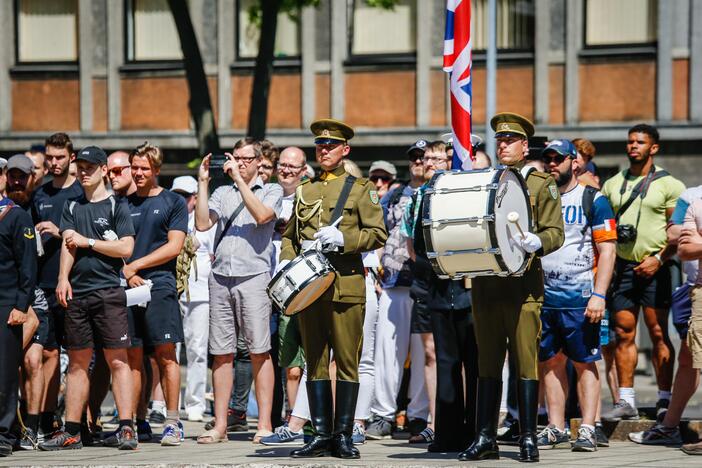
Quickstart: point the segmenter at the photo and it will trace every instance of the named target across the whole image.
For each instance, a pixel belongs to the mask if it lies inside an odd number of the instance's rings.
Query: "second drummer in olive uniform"
[[[533,226],[527,226],[524,221],[520,221],[525,236],[517,233],[512,240],[528,254],[535,254],[522,277],[478,277],[473,280],[473,309],[476,337],[479,354],[479,374],[477,412],[477,437],[471,446],[459,455],[460,460],[474,460],[499,457],[496,434],[502,387],[502,369],[508,344],[517,364],[519,417],[521,430],[519,460],[524,461],[538,461],[539,457],[536,441],[536,427],[538,400],[538,353],[541,328],[540,314],[544,292],[543,273],[539,258],[558,249],[564,241],[564,232],[559,191],[551,175],[533,170],[525,175],[534,221]],[[528,119],[513,113],[499,113],[490,120],[497,142],[497,153],[500,163],[520,170],[524,168],[528,144],[527,138],[534,134],[534,126]]]
[[[302,183],[297,189],[292,217],[283,236],[280,269],[314,241],[319,240],[327,257],[338,273],[334,285],[313,304],[298,315],[301,335],[307,363],[308,380],[307,387],[312,422],[318,434],[306,445],[290,454],[294,457],[312,457],[321,456],[331,451],[334,456],[345,458],[359,458],[359,451],[353,447],[351,439],[358,388],[358,368],[362,343],[365,296],[364,270],[361,253],[382,247],[387,237],[382,211],[375,187],[365,178],[354,179],[345,172],[342,161],[351,151],[347,141],[353,137],[354,131],[344,123],[329,119],[313,122],[311,129],[315,135],[316,158],[323,171],[320,176]],[[329,370],[331,350],[337,366],[336,398],[334,410]],[[332,226],[332,216],[335,211],[343,217],[338,227]],[[349,196],[343,201],[345,191]],[[340,199],[342,204],[335,210]]]

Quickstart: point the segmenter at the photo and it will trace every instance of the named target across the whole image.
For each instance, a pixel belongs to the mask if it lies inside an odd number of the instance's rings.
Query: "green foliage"
[[[299,17],[302,7],[309,6],[317,7],[321,0],[280,0],[280,12],[286,13],[293,21],[298,22],[300,18]],[[261,0],[255,0],[247,10],[251,23],[260,26],[261,18]]]
[[[363,0],[368,6],[392,10],[401,0]]]

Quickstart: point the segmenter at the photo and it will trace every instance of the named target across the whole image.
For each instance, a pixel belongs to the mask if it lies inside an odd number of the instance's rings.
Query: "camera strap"
[[[635,185],[628,200],[620,207],[616,214],[615,220],[618,224],[619,219],[624,213],[634,202],[638,197],[645,198],[651,183],[663,177],[670,175],[667,171],[663,170],[656,172],[656,167],[653,165],[645,178]],[[627,179],[629,175],[629,170],[627,169],[624,175],[624,181],[620,189],[620,202],[626,190],[628,183]],[[639,218],[640,216],[641,205],[639,211]]]

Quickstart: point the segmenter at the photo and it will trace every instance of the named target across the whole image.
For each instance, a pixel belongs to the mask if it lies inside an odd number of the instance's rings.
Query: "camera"
[[[223,154],[213,154],[210,159],[209,170],[217,170],[222,171],[224,163],[228,160],[227,156]]]
[[[618,243],[622,243],[622,244],[634,242],[637,236],[637,230],[635,226],[627,224],[617,225],[617,239]]]

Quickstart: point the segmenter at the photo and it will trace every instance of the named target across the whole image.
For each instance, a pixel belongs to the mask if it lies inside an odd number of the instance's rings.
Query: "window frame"
[[[69,72],[78,71],[80,60],[80,48],[79,9],[78,0],[76,0],[76,26],[76,60],[28,61],[20,61],[20,36],[19,27],[20,5],[21,0],[13,0],[14,13],[13,17],[14,33],[14,64],[13,71],[40,71],[48,69],[54,69],[57,71],[65,71]]]
[[[656,28],[656,40],[652,41],[644,42],[612,43],[608,44],[588,44],[587,39],[587,24],[588,0],[582,0],[582,25],[581,30],[582,34],[581,41],[581,50],[579,55],[584,56],[591,56],[595,57],[599,56],[616,55],[641,55],[646,56],[657,53],[658,45],[658,32]]]
[[[534,15],[532,16],[531,47],[509,48],[504,48],[498,47],[497,49],[498,61],[503,60],[525,60],[533,58],[535,53],[536,39],[535,41],[536,23],[535,7],[536,8],[535,0],[529,0],[534,10]],[[473,61],[487,61],[487,48],[481,49],[473,48]],[[496,21],[499,21],[499,11],[496,19]]]
[[[124,0],[124,13],[123,24],[124,38],[123,45],[124,61],[121,70],[132,70],[136,71],[147,70],[177,70],[184,69],[184,60],[175,58],[167,59],[138,59],[130,58],[130,55],[134,55],[134,48],[135,44],[134,35],[134,12],[135,0]]]

